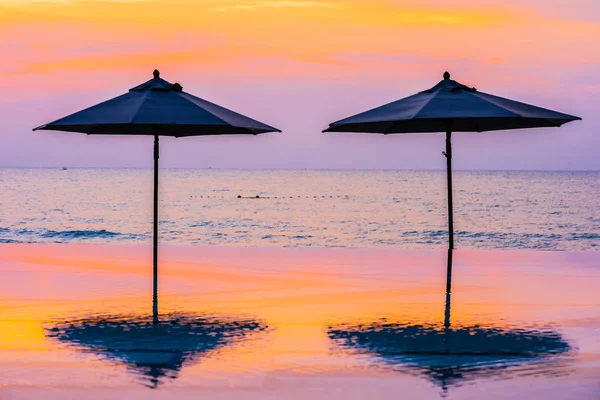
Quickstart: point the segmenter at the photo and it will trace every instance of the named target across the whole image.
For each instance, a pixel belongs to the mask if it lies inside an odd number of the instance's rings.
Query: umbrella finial
[[[160,77],[160,73],[156,68],[153,72],[153,75],[155,79],[159,79]]]
[[[443,76],[444,80],[449,80],[450,78],[450,74],[447,70],[446,72],[444,72]]]

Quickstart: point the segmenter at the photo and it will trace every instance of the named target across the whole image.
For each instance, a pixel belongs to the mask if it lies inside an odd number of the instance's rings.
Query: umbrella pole
[[[157,291],[158,281],[158,171],[159,149],[159,135],[155,133],[154,138],[154,203],[153,240],[153,317],[156,322],[158,316],[158,295]]]
[[[446,328],[450,328],[451,324],[451,295],[450,293],[446,293],[445,313],[444,314],[445,318],[444,319],[444,327]]]
[[[453,250],[448,249],[447,262],[447,276],[446,289],[446,293],[448,296],[451,292],[452,272],[452,262]]]
[[[452,177],[452,160],[451,137],[452,131],[447,131],[446,136],[446,150],[444,154],[447,160],[447,179],[448,201],[448,206],[449,246],[449,250],[453,250],[454,248],[453,214]]]

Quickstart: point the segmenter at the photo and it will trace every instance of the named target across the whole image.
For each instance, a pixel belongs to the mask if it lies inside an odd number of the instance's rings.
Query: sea
[[[444,248],[448,242],[446,175],[444,171],[385,171],[161,169],[159,180],[159,242],[163,245],[209,245],[266,247],[425,248]],[[0,172],[0,243],[86,243],[141,244],[151,243],[153,214],[153,171],[141,169],[3,168]],[[468,249],[600,250],[600,172],[454,171],[454,211],[456,248]]]

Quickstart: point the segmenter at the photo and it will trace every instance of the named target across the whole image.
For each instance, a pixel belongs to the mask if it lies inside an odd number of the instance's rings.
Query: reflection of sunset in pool
[[[417,376],[405,373],[402,364],[380,364],[376,356],[344,349],[328,336],[328,327],[348,325],[367,327],[374,323],[428,326],[443,331],[445,311],[445,252],[375,250],[219,248],[166,247],[161,254],[159,304],[165,319],[170,312],[257,319],[269,328],[189,358],[177,371],[175,379],[163,378],[162,388],[182,388],[188,385],[232,394],[237,390],[285,390],[309,377],[316,382],[335,378],[382,379],[389,392],[395,384],[412,394],[430,395],[438,390]],[[20,288],[0,283],[3,295],[0,339],[2,376],[9,376],[3,391],[20,391],[24,381],[34,386],[71,387],[70,376],[77,376],[77,387],[95,387],[106,380],[117,387],[136,389],[136,380],[126,362],[92,349],[77,336],[58,338],[47,330],[59,322],[123,315],[148,315],[151,308],[151,278],[147,248],[139,246],[39,245],[4,245],[2,274],[13,282],[38,277]],[[554,331],[570,350],[558,355],[560,362],[538,359],[527,365],[529,375],[522,373],[523,366],[504,366],[500,376],[532,385],[542,385],[544,375],[556,374],[583,389],[592,387],[590,363],[598,359],[600,351],[585,332],[597,325],[597,272],[591,268],[597,258],[593,253],[564,253],[481,251],[459,251],[455,253],[451,319],[453,329],[485,332]],[[490,385],[499,376],[469,375],[469,385]],[[115,338],[101,338],[103,347]],[[576,286],[578,290],[564,290]]]

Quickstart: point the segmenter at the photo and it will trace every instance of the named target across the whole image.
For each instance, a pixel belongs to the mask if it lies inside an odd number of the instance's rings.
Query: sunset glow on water
[[[342,398],[352,389],[358,398],[375,389],[381,398],[393,398],[399,389],[412,396],[460,398],[466,393],[501,388],[507,399],[523,390],[562,400],[567,393],[587,398],[598,390],[597,367],[600,353],[594,333],[598,325],[598,301],[595,292],[599,279],[596,253],[567,253],[460,251],[455,254],[454,285],[450,304],[444,296],[445,252],[320,249],[161,248],[159,325],[154,327],[149,316],[151,303],[150,252],[143,246],[3,245],[1,358],[2,384],[0,394],[28,398],[76,395],[85,389],[87,399],[126,392],[137,398],[150,395],[149,388],[186,397],[192,392],[232,398],[250,389],[257,397],[279,396],[292,390],[298,397]],[[358,342],[354,345],[344,339],[344,329],[373,329],[371,335],[356,333]],[[400,336],[405,329],[420,330],[423,340],[416,342]],[[392,342],[383,335],[392,329],[396,332]],[[450,354],[440,358],[438,347]],[[14,283],[29,282],[17,290]]]

